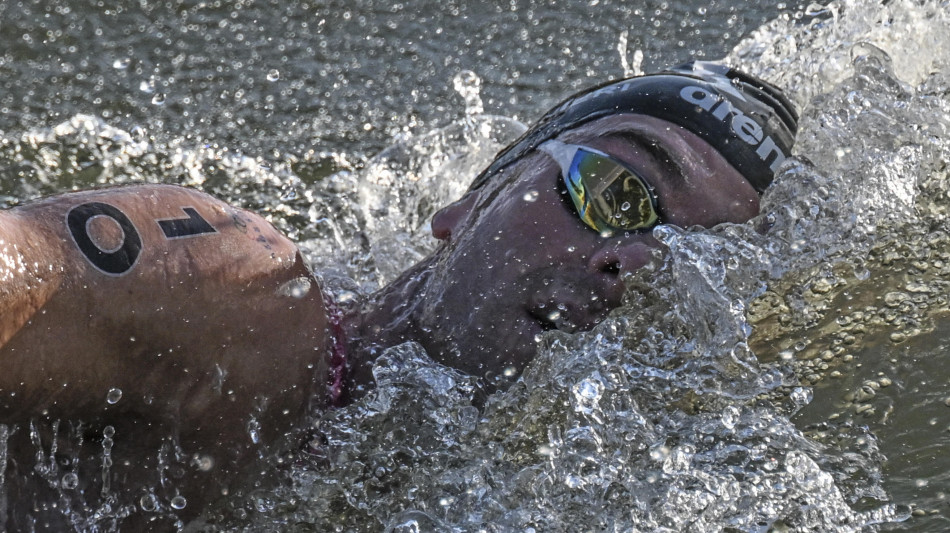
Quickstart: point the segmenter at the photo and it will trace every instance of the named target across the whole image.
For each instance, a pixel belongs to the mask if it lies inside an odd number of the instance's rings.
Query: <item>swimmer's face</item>
[[[583,223],[561,184],[561,168],[548,154],[536,149],[484,185],[438,213],[432,221],[433,234],[446,242],[438,252],[422,296],[419,324],[428,339],[426,348],[439,362],[478,375],[495,375],[509,368],[518,374],[536,353],[536,340],[543,331],[557,329],[570,332],[588,330],[619,306],[625,289],[621,277],[646,265],[658,244],[649,230],[602,234]],[[655,192],[657,212],[662,222],[688,228],[695,225],[710,227],[723,222],[743,223],[759,213],[759,197],[751,185],[711,147],[691,132],[665,121],[642,115],[617,115],[597,120],[560,134],[558,141],[594,148],[629,166],[647,181]]]

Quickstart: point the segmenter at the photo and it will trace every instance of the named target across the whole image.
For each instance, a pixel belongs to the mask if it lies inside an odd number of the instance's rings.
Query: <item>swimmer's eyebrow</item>
[[[636,132],[628,131],[615,133],[618,137],[644,149],[666,170],[671,183],[675,188],[679,188],[685,185],[686,181],[686,174],[683,168],[679,163],[674,153],[661,143],[654,139]],[[643,176],[647,179],[651,178],[648,176]]]

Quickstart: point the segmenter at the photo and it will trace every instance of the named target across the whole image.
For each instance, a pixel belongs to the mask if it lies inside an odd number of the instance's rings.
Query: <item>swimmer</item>
[[[717,64],[693,62],[659,73],[611,82],[575,95],[551,110],[479,174],[465,195],[433,216],[431,233],[443,242],[435,252],[345,314],[323,292],[294,245],[259,216],[193,190],[167,185],[145,185],[71,193],[31,202],[0,214],[0,423],[11,429],[4,485],[7,517],[0,502],[0,523],[11,530],[40,525],[58,510],[36,508],[43,499],[27,480],[42,477],[35,467],[40,445],[48,456],[69,456],[68,442],[112,459],[104,475],[101,461],[81,478],[100,485],[89,494],[119,490],[119,480],[144,480],[134,494],[156,508],[183,508],[179,516],[194,517],[208,498],[240,488],[264,444],[297,438],[307,414],[347,402],[371,386],[371,365],[384,349],[410,340],[421,344],[435,361],[477,375],[521,372],[535,355],[537,335],[547,330],[588,331],[622,303],[624,275],[646,265],[659,244],[650,231],[659,224],[711,227],[724,222],[743,223],[758,214],[760,196],[793,146],[798,115],[779,89],[741,72]],[[168,468],[162,453],[184,465]],[[57,475],[79,468],[65,461]],[[28,505],[10,504],[20,496]]]

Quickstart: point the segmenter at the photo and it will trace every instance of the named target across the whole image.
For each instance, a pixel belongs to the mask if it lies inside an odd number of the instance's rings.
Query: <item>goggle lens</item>
[[[539,148],[556,159],[561,166],[563,179],[580,218],[589,226],[599,232],[618,230],[630,231],[647,229],[657,224],[659,220],[657,212],[655,195],[641,176],[621,162],[601,152],[589,148],[552,141],[548,141]]]

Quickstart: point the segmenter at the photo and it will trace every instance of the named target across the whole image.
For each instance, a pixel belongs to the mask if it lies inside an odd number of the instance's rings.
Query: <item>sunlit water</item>
[[[727,59],[785,87],[802,111],[798,146],[763,200],[762,214],[750,223],[699,231],[662,226],[655,233],[666,249],[656,264],[630,279],[627,304],[592,332],[574,335],[552,332],[542,337],[537,359],[508,391],[485,397],[474,378],[437,365],[415,345],[396,346],[376,362],[376,389],[361,401],[313,420],[316,454],[299,454],[278,484],[229,501],[207,518],[226,530],[365,531],[943,531],[950,528],[946,496],[950,474],[950,375],[942,359],[950,345],[950,236],[947,162],[950,157],[950,6],[943,2],[845,0],[828,6],[791,7],[730,50]],[[195,124],[183,112],[101,117],[79,114],[5,133],[0,138],[0,193],[6,206],[40,194],[94,185],[157,181],[187,184],[262,212],[294,238],[343,305],[385,283],[435,245],[425,233],[431,212],[460,193],[478,168],[525,127],[511,110],[541,109],[518,98],[553,99],[549,89],[527,68],[528,89],[505,101],[494,72],[472,62],[439,80],[431,98],[452,103],[450,119],[427,107],[418,123],[365,117],[369,147],[350,151],[330,140],[328,152],[257,138],[269,153],[250,154],[242,128]],[[638,33],[625,24],[599,54],[605,76],[633,72],[667,37]],[[99,502],[72,510],[81,529],[110,529],[118,505]],[[57,470],[47,478],[62,495],[74,489],[78,481]],[[288,81],[285,74],[252,61],[271,84]],[[328,135],[351,142],[354,131],[334,123]],[[319,124],[286,123],[289,129],[312,136]],[[638,14],[645,23],[668,20],[648,12]],[[188,123],[208,142],[190,142]],[[5,427],[0,426],[0,462],[5,459]],[[3,104],[36,120],[41,113]],[[388,148],[367,159],[375,143]],[[174,514],[175,502],[159,503]]]

